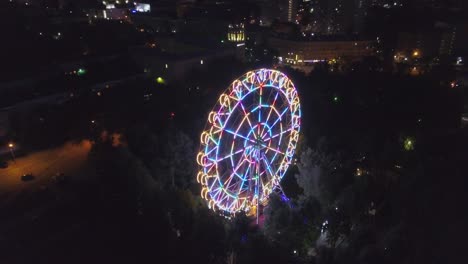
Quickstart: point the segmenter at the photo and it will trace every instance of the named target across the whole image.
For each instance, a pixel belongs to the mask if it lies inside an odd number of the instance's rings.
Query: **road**
[[[5,169],[0,169],[0,246],[3,250],[0,256],[0,263],[30,263],[42,256],[46,256],[43,261],[36,261],[40,263],[49,263],[48,257],[57,255],[46,246],[53,245],[57,246],[63,244],[59,241],[70,233],[76,235],[81,232],[80,227],[89,223],[88,218],[79,218],[79,213],[84,209],[79,206],[90,203],[85,197],[78,197],[75,186],[80,186],[79,181],[83,182],[95,178],[94,171],[88,163],[88,155],[92,145],[90,141],[85,140],[77,144],[69,142],[59,147],[36,152],[17,158],[15,163],[10,162],[9,167]],[[58,172],[62,172],[71,179],[65,184],[52,183],[51,178]],[[36,177],[33,181],[25,182],[21,181],[21,175],[26,172],[31,173]],[[47,254],[43,254],[45,250],[51,251]]]
[[[22,157],[17,158],[14,162],[10,161],[7,169],[0,169],[0,199],[4,198],[6,195],[29,188],[37,187],[48,183],[57,172],[62,172],[66,175],[72,177],[82,174],[86,167],[87,156],[91,148],[91,141],[83,141],[76,144],[69,142],[57,148],[32,153]],[[27,182],[21,181],[21,174],[30,173],[36,176],[34,180]]]

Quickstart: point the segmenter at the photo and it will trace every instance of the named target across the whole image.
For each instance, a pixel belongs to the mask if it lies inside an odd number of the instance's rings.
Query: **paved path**
[[[0,169],[0,197],[10,193],[20,191],[26,188],[36,187],[49,182],[52,176],[56,175],[59,171],[72,176],[80,172],[87,160],[88,154],[91,148],[91,143],[88,141],[83,141],[76,144],[69,142],[57,148],[32,153],[22,157],[17,158],[14,162],[10,160],[8,168],[4,169]],[[32,173],[35,177],[34,181],[25,182],[21,181],[21,175],[27,173]]]

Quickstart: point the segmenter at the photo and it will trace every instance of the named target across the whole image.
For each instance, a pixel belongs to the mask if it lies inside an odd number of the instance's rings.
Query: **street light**
[[[407,152],[408,151],[414,150],[415,140],[411,138],[406,138],[404,141],[404,148]]]
[[[157,77],[156,80],[157,83],[160,84],[165,84],[165,80],[161,77]]]
[[[14,146],[14,144],[10,142],[8,145],[13,161],[15,161]]]

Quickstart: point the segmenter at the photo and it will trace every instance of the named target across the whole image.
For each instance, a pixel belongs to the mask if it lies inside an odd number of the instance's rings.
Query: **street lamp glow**
[[[362,176],[362,172],[363,173],[361,169],[362,168],[357,167],[359,168],[356,168],[356,172],[355,175],[358,176]]]
[[[86,74],[86,69],[82,68],[79,68],[77,72],[78,77],[79,76],[83,76],[82,75]]]
[[[156,80],[157,83],[160,84],[164,84],[165,82],[165,80],[161,77],[157,77]]]
[[[415,141],[413,139],[409,138],[407,138],[406,140],[405,138],[404,145],[404,149],[408,151],[414,150],[414,145]]]
[[[14,150],[14,146],[13,142],[10,142],[8,145],[10,152],[11,155],[14,162],[15,162],[15,158],[16,160]]]

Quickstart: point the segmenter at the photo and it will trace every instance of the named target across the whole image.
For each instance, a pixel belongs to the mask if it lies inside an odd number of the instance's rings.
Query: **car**
[[[35,179],[35,177],[30,173],[26,173],[28,174],[24,174],[21,176],[21,180],[24,181],[31,181]]]
[[[3,169],[8,167],[8,162],[6,161],[0,161],[0,168]]]
[[[56,173],[52,178],[53,182],[60,184],[63,184],[67,182],[67,178],[63,172],[60,172]]]

